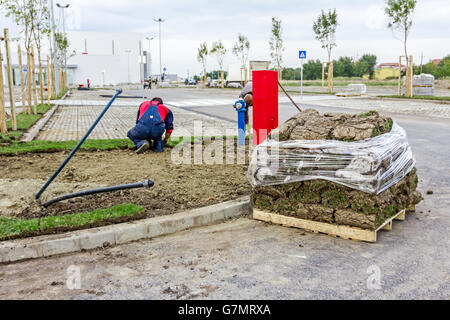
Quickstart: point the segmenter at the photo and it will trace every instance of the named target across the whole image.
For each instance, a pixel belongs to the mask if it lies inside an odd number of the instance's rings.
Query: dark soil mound
[[[400,182],[389,189],[377,195],[369,194],[330,182],[322,180],[318,180],[287,184],[286,185],[254,188],[251,200],[254,207],[263,210],[309,220],[360,227],[367,229],[375,230],[386,220],[402,210],[416,204],[421,201],[422,197],[416,190],[418,179],[415,168],[411,173]]]
[[[325,113],[322,117],[317,110],[312,109],[308,109],[291,118],[279,127],[279,141],[296,140],[325,140],[356,141],[368,139],[391,131],[393,123],[393,119],[381,116],[375,111],[368,112],[358,115]]]

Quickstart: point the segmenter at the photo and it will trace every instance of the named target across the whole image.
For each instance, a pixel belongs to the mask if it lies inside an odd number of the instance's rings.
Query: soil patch
[[[188,209],[210,205],[234,199],[251,193],[251,188],[247,180],[246,175],[248,165],[228,164],[201,165],[185,164],[175,164],[171,157],[172,149],[167,147],[163,153],[148,152],[139,156],[130,150],[101,151],[95,152],[79,151],[44,194],[39,201],[34,200],[34,196],[48,178],[67,156],[68,152],[30,154],[15,156],[0,156],[0,214],[23,218],[30,218],[90,211],[123,203],[133,203],[146,207],[146,217],[150,217],[168,214]],[[139,189],[95,195],[64,201],[44,209],[40,203],[59,195],[93,188],[143,181],[150,178],[156,185],[150,189]]]

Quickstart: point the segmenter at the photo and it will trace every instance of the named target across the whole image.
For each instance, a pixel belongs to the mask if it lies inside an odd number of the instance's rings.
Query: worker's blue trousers
[[[139,123],[135,127],[128,131],[127,135],[133,142],[137,148],[138,148],[147,141],[152,140],[154,141],[153,150],[157,152],[162,152],[164,148],[162,140],[162,136],[165,132],[165,128],[163,124],[161,125],[145,126]]]

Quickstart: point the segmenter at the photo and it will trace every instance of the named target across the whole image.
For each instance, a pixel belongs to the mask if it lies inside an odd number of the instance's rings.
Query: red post
[[[274,71],[253,71],[252,75],[253,79],[253,142],[256,146],[265,141],[270,132],[278,127],[278,72]]]

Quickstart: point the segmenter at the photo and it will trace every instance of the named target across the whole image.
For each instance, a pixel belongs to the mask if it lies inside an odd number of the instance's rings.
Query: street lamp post
[[[139,57],[140,81],[141,87],[143,87],[144,79],[144,68],[143,57],[142,42],[143,41],[139,40]]]
[[[152,66],[151,49],[151,40],[155,39],[153,38],[155,37],[146,37],[146,40],[148,40],[148,43],[149,61],[147,61],[147,63],[149,71],[149,76],[151,82],[152,76]]]
[[[128,84],[132,83],[131,82],[130,77],[130,56],[131,50],[125,50],[126,54],[127,52],[127,57],[128,73]]]
[[[65,24],[65,18],[64,9],[66,9],[70,6],[69,4],[63,5],[56,3],[57,7],[61,9],[62,13],[63,25],[63,36],[66,37]],[[63,78],[65,74],[66,76],[67,70],[67,61],[66,52],[64,52],[64,57],[63,76]]]
[[[162,70],[161,53],[161,23],[165,21],[161,18],[157,18],[159,19],[154,19],[155,22],[158,22],[159,26],[159,48],[160,54],[159,52],[160,58],[160,72],[159,74],[160,80],[161,82]]]
[[[57,54],[58,48],[57,50],[56,35],[55,37],[56,30],[54,16],[54,9],[53,0],[50,1],[51,29],[51,33],[53,45],[53,60],[55,72],[55,88],[57,96],[60,92],[59,83],[59,67],[57,59]]]

